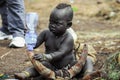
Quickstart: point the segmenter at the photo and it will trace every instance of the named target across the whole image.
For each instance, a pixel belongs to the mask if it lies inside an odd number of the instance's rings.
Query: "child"
[[[42,61],[43,65],[50,69],[54,71],[59,69],[70,67],[75,63],[75,56],[73,52],[74,47],[74,43],[72,35],[67,31],[66,30],[72,26],[73,12],[73,11],[70,5],[66,4],[60,4],[51,12],[50,16],[48,30],[44,30],[43,33],[42,31],[38,37],[36,45],[34,48],[36,48],[40,46],[44,41],[45,43],[45,54],[35,54],[33,58],[37,60],[38,60]],[[25,75],[23,72],[22,75],[23,76],[20,76],[22,74],[16,74],[16,76],[18,76],[23,77],[21,78],[31,77],[35,77],[39,75],[39,74],[34,67],[28,69],[25,71]]]
[[[42,31],[38,37],[36,45],[34,48],[38,48],[44,41],[45,47],[45,53],[43,54],[34,54],[32,59],[39,61],[47,68],[55,72],[55,76],[60,74],[61,77],[61,72],[57,70],[67,69],[71,69],[69,68],[71,67],[77,62],[75,57],[74,50],[74,44],[75,40],[73,40],[73,37],[69,31],[69,29],[72,25],[73,13],[73,11],[70,5],[69,4],[61,3],[58,5],[57,5],[51,13],[50,16],[48,30],[44,30],[43,33]],[[15,76],[16,78],[25,80],[27,78],[32,77],[36,77],[43,73],[41,73],[34,68],[35,67],[31,67],[21,73],[16,73]],[[87,65],[87,63],[89,64],[88,62],[86,62]],[[92,64],[90,62],[91,66]],[[90,71],[92,71],[91,68]],[[67,76],[67,71],[66,74]],[[89,61],[91,62],[91,60]],[[88,66],[87,68],[89,68]],[[78,72],[80,72],[79,70]]]

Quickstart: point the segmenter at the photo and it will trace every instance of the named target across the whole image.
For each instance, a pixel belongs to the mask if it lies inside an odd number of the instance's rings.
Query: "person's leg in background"
[[[7,5],[3,5],[4,7],[5,9],[6,7],[6,12],[5,10],[3,14],[5,15],[0,15],[4,18],[2,18],[3,22],[3,27],[1,28],[4,30],[8,30],[9,33],[12,34],[13,38],[11,43],[10,43],[9,47],[24,47],[25,43],[24,37],[25,27],[25,13],[24,0],[4,0],[6,4]],[[6,23],[8,25],[4,26]]]
[[[9,46],[12,47],[24,47],[25,43],[24,37],[25,27],[25,13],[24,0],[6,0],[8,5],[7,4],[8,8],[8,14],[7,18],[8,22],[8,29],[11,34],[12,32],[13,38],[13,39]]]
[[[8,39],[12,39],[12,36],[9,31],[8,28],[7,14],[7,8],[6,1],[5,0],[1,0],[0,3],[0,11],[2,23],[2,27],[0,29],[0,40]]]

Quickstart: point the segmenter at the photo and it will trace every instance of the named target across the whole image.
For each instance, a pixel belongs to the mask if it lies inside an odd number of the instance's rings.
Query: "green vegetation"
[[[118,63],[118,57],[120,53],[120,52],[118,52],[116,53],[112,55],[111,54],[109,58],[108,56],[108,58],[105,65],[105,70],[108,75],[108,80],[120,80],[120,65]]]

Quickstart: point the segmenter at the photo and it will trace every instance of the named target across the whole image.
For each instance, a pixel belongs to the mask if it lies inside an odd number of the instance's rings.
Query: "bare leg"
[[[30,60],[36,69],[41,75],[46,77],[50,79],[55,79],[55,75],[54,71],[53,71],[46,67],[41,63],[38,61],[34,59],[33,60],[34,53],[29,51],[28,50],[27,54]]]
[[[47,77],[49,79],[54,79],[52,80],[56,79],[57,76],[64,77],[72,78],[74,76],[79,73],[85,64],[86,59],[87,57],[88,51],[88,47],[85,45],[84,45],[82,54],[81,55],[77,63],[74,65],[68,70],[62,70],[56,71],[59,73],[60,71],[61,74],[56,74],[56,72],[52,71],[53,70],[49,69],[46,67],[40,62],[34,59],[33,60],[34,53],[29,51],[28,50],[27,54],[30,60],[38,72],[43,76]]]

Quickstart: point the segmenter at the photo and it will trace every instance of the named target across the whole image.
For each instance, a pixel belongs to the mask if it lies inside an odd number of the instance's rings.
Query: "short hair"
[[[68,15],[66,16],[68,20],[66,21],[72,21],[73,17],[73,10],[71,6],[71,5],[64,3],[59,3],[56,7],[56,9],[63,9],[67,8],[66,14]]]
[[[56,8],[59,9],[63,9],[67,7],[71,7],[71,5],[65,3],[61,3],[57,5]]]

